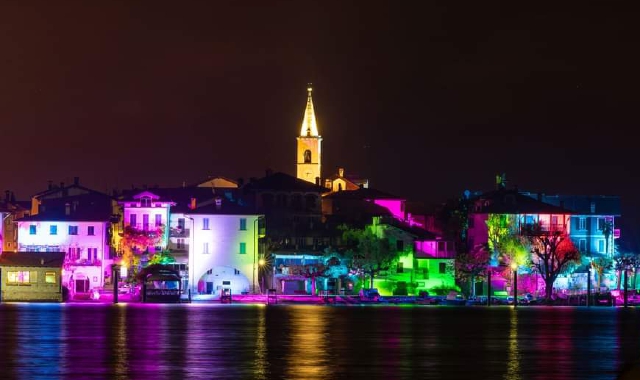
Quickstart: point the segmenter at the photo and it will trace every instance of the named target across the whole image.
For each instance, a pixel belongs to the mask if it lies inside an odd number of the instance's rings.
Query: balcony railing
[[[73,266],[101,266],[101,260],[79,259],[75,260],[71,259],[70,261],[69,259],[69,264]]]
[[[179,228],[175,227],[177,228],[170,228],[169,236],[172,237],[181,238],[185,238],[190,236],[190,229],[186,228]]]

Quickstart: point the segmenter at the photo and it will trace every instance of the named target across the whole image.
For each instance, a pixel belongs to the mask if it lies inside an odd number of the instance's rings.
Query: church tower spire
[[[308,83],[307,90],[307,101],[305,109],[299,137],[297,137],[297,178],[320,185],[321,183],[321,146],[322,138],[319,134],[315,114],[312,98],[312,85]]]
[[[300,136],[319,136],[318,132],[312,98],[312,88],[311,84],[308,84],[307,89],[308,94],[307,98],[307,102],[306,106],[303,120],[301,128]]]

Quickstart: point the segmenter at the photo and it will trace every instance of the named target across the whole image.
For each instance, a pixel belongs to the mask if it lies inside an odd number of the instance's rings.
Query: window
[[[134,228],[137,228],[137,215],[135,214],[130,214],[130,226]]]
[[[586,240],[584,239],[580,239],[579,242],[579,251],[582,253],[586,252]]]
[[[240,218],[240,224],[239,229],[243,231],[247,229],[247,222],[246,218]]]
[[[397,264],[396,273],[403,273],[403,262],[398,262]]]
[[[143,229],[144,231],[148,231],[149,229],[149,214],[143,214]]]
[[[231,285],[231,281],[223,281],[222,285]]]
[[[178,239],[177,240],[177,249],[183,249],[184,247],[184,239],[180,238]]]
[[[155,214],[155,225],[156,227],[160,227],[162,224],[162,215],[160,214]]]
[[[69,226],[68,229],[68,234],[71,235],[78,235],[78,226]]]
[[[586,230],[586,218],[582,217],[580,218],[579,219],[579,230]]]
[[[599,239],[598,242],[598,252],[601,253],[605,253],[605,243],[604,239]]]
[[[399,240],[396,241],[396,247],[397,251],[401,251],[400,252],[404,251],[404,241],[399,239]],[[399,273],[401,273],[400,271]]]
[[[209,244],[208,242],[204,242],[203,245],[203,252],[204,254],[208,254],[209,252]]]
[[[599,231],[603,231],[605,226],[605,218],[598,218],[598,229]]]
[[[54,272],[45,272],[45,283],[50,284],[55,284],[56,282],[56,273]]]
[[[95,234],[95,230],[94,226],[88,226],[87,233],[87,235],[92,236],[96,235]]]
[[[30,225],[29,228],[29,234],[31,235],[35,235],[36,233],[36,225]]]
[[[50,235],[57,235],[57,225],[51,225],[50,228]]]
[[[203,226],[202,229],[205,230],[209,230],[209,218],[203,218],[202,221],[203,222],[202,225]]]
[[[442,262],[440,263],[439,264],[439,273],[442,274],[446,273],[446,263]]]
[[[312,161],[311,155],[311,151],[309,150],[305,150],[304,153],[304,163],[311,163]]]
[[[178,229],[184,230],[185,228],[185,219],[183,218],[179,218],[178,221]]]
[[[141,207],[151,207],[151,199],[148,197],[142,197],[141,200]]]
[[[440,252],[445,252],[446,250],[446,242],[442,241],[438,241],[437,244],[437,251]]]
[[[97,250],[97,248],[88,248],[88,255],[87,259],[90,261],[97,261],[98,257]]]
[[[7,272],[7,283],[10,284],[27,284],[31,281],[29,281],[30,277],[30,272],[28,271],[11,271]]]
[[[240,242],[239,245],[239,253],[242,254],[246,254],[246,243],[244,242]]]

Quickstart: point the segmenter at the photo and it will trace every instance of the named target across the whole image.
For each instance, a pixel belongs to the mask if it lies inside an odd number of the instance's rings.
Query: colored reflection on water
[[[0,377],[10,379],[340,379],[468,379],[615,379],[622,371],[640,367],[640,310],[618,308],[488,307],[378,306],[228,305],[197,304],[179,305],[157,305],[1,304],[0,309]]]

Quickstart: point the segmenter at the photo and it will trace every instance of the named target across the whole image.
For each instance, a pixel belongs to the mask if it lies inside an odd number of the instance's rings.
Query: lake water
[[[640,358],[640,309],[631,308],[507,307],[386,306],[228,305],[195,304],[159,305],[2,304],[0,308],[0,378],[37,379],[418,379],[615,379],[627,366],[636,366]]]

